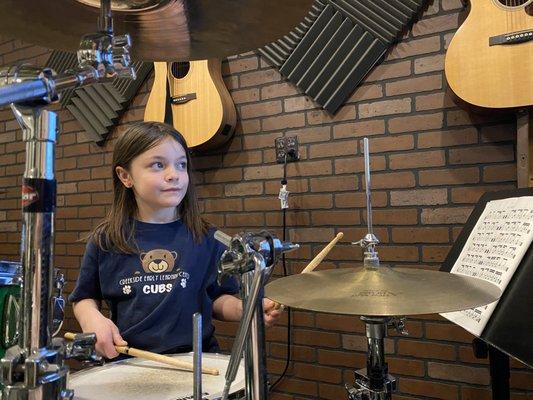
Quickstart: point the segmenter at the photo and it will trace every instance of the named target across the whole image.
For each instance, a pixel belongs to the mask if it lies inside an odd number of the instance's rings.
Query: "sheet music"
[[[533,239],[533,196],[520,197],[489,201],[470,235],[458,258],[450,272],[483,279],[497,285],[503,293]],[[498,303],[498,300],[488,305],[468,310],[440,314],[444,317],[461,326],[476,336],[480,336]]]

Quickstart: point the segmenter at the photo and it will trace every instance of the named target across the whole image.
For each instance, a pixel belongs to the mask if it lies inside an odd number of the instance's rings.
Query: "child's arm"
[[[122,338],[116,325],[102,314],[99,309],[98,304],[94,299],[83,299],[73,304],[73,308],[74,314],[80,325],[83,332],[95,332],[97,337],[96,349],[98,353],[103,355],[108,358],[113,358],[119,355],[114,346],[116,345],[124,346],[128,343]]]
[[[231,322],[237,322],[242,318],[243,310],[242,301],[232,295],[224,294],[217,298],[213,303],[213,314],[216,319]],[[263,303],[265,327],[273,326],[281,316],[282,312],[281,310],[275,308],[276,303],[269,299],[265,298]]]
[[[214,300],[213,305],[213,316],[217,319],[223,321],[231,322],[235,322],[240,321],[243,312],[242,301],[236,297],[232,295],[227,294],[223,294]]]

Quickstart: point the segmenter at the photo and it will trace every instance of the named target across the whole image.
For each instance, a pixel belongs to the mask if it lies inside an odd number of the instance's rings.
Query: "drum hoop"
[[[96,368],[104,368],[108,367],[110,368],[122,364],[132,364],[131,362],[135,358],[127,358],[121,360],[109,362],[101,366],[98,366],[94,368],[88,368],[81,371],[77,371],[69,376],[69,387],[70,385],[70,379],[73,378],[82,377],[91,373]],[[228,400],[241,400],[245,398],[245,383],[243,380],[243,387],[238,389],[237,389],[228,396]],[[219,353],[203,353],[203,359],[226,359],[229,363],[230,356],[225,354]],[[192,351],[187,353],[177,353],[169,356],[191,356],[193,355]],[[216,395],[212,395],[205,397],[202,399],[209,400],[220,400],[220,397],[212,397]],[[136,359],[140,361],[148,361],[146,360]],[[191,400],[194,398],[190,397]],[[188,399],[189,397],[183,399]]]

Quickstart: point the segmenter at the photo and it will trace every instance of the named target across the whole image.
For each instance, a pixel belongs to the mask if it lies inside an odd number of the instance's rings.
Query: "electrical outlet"
[[[289,137],[281,137],[275,139],[275,144],[277,163],[285,163],[285,156],[287,162],[294,162],[299,160],[298,140],[297,136],[291,136]]]

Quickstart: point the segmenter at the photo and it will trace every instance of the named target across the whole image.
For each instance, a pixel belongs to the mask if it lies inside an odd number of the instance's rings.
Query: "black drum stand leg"
[[[510,363],[509,356],[489,344],[489,350],[488,348],[489,355],[490,369],[492,392],[492,396],[493,400],[510,400],[510,387],[509,383],[510,377]]]
[[[473,340],[473,348],[476,358],[489,358],[491,379],[492,397],[493,400],[510,400],[510,386],[509,382],[510,378],[510,365],[509,356],[491,345],[478,338]]]

